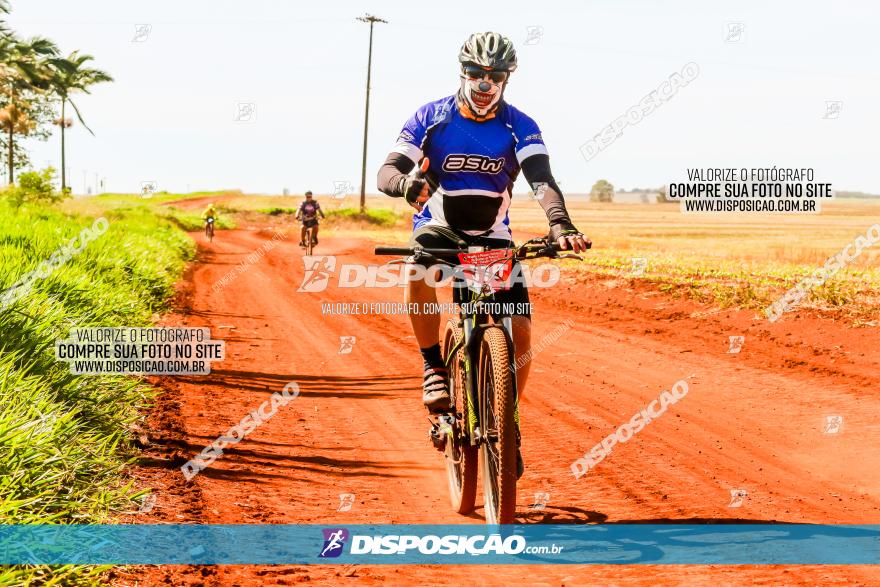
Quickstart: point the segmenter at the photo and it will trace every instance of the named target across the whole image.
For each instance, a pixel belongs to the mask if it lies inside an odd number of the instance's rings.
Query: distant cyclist
[[[201,216],[205,224],[205,229],[207,233],[208,218],[214,219],[216,225],[216,219],[218,215],[213,202],[210,202],[207,206],[203,212]]]
[[[420,245],[426,248],[460,248],[466,245],[509,247],[512,241],[508,215],[512,187],[521,170],[530,183],[549,221],[549,238],[563,249],[586,250],[591,242],[572,225],[560,190],[551,172],[548,152],[536,121],[504,101],[503,92],[518,62],[511,40],[497,33],[488,32],[472,34],[460,49],[459,57],[461,86],[455,94],[425,104],[404,124],[395,146],[378,172],[378,188],[389,196],[402,197],[417,210],[410,246]],[[431,412],[442,412],[450,407],[448,375],[439,346],[439,314],[409,314],[424,363],[423,402]],[[531,324],[527,290],[520,280],[509,290],[494,295],[497,302],[514,304],[513,335],[517,358],[529,356]],[[405,300],[421,307],[436,300],[436,290],[424,280],[409,280]],[[524,391],[529,365],[528,361],[516,371],[518,391]],[[408,174],[427,157],[430,164],[425,179]],[[518,458],[518,474],[522,472],[522,461]]]
[[[305,193],[305,200],[300,205],[296,214],[296,219],[302,221],[301,237],[300,246],[305,247],[306,232],[308,228],[313,227],[312,236],[312,244],[317,246],[318,242],[317,238],[319,229],[317,216],[320,214],[321,218],[326,218],[318,202],[314,199],[311,191]]]

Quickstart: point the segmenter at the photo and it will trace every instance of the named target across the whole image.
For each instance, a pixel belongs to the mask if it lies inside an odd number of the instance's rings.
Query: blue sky
[[[600,177],[624,188],[656,186],[685,177],[687,167],[813,167],[817,180],[831,182],[835,188],[880,192],[876,143],[880,122],[880,51],[875,32],[880,8],[869,2],[658,2],[636,1],[466,3],[467,10],[415,2],[300,2],[203,0],[132,2],[101,0],[14,0],[9,22],[21,35],[48,35],[66,52],[76,49],[95,55],[97,64],[117,79],[76,100],[97,138],[75,125],[69,136],[69,167],[75,192],[102,176],[109,191],[137,191],[148,180],[169,191],[226,188],[263,193],[331,191],[336,181],[359,186],[368,26],[354,19],[368,11],[391,21],[375,28],[367,190],[375,193],[375,174],[405,120],[423,103],[453,93],[458,87],[457,51],[469,32],[493,29],[508,35],[517,46],[520,65],[506,91],[507,100],[534,118],[542,128],[556,176],[565,192],[584,192]],[[690,61],[699,64],[700,75],[588,162],[578,148]],[[47,143],[29,142],[36,166],[58,165],[60,147],[55,136]],[[255,118],[249,122],[235,121],[237,103],[255,104]],[[827,115],[827,101],[841,102],[838,115]],[[137,24],[149,25],[150,31],[135,42]],[[742,23],[742,35],[730,35],[730,23]],[[541,27],[541,34],[528,43],[529,27]],[[521,178],[517,190],[528,189]]]

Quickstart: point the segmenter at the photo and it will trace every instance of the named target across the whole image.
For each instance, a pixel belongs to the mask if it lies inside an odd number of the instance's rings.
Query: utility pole
[[[360,212],[365,213],[365,192],[366,172],[367,150],[369,109],[371,66],[373,31],[373,26],[376,22],[387,23],[387,21],[372,15],[367,14],[356,19],[363,22],[369,22],[370,26],[367,79],[366,86],[365,115],[362,166],[360,201]]]

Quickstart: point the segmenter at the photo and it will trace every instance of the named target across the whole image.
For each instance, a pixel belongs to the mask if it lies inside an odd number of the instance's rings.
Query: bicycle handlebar
[[[375,255],[402,256],[410,256],[416,254],[416,252],[425,253],[438,257],[449,256],[451,257],[456,256],[460,253],[466,253],[466,250],[458,249],[442,249],[424,248],[418,247],[414,248],[408,247],[376,247],[374,251]]]
[[[533,239],[518,247],[511,248],[516,258],[520,259],[544,257],[553,258],[565,257],[572,258],[579,258],[571,252],[571,249],[561,249],[557,243],[550,244],[541,239]],[[389,247],[381,246],[375,248],[374,254],[378,255],[399,256],[429,256],[438,259],[458,259],[459,254],[469,252],[464,249],[424,248],[419,246],[413,247]],[[499,250],[497,249],[485,249],[489,250]]]

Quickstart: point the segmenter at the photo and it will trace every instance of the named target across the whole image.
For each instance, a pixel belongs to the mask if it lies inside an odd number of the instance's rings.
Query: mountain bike
[[[205,232],[206,236],[211,243],[214,235],[214,225],[215,219],[212,217],[207,217],[205,225]]]
[[[452,408],[446,413],[437,415],[429,431],[431,441],[445,456],[451,504],[459,514],[471,514],[475,505],[479,462],[483,472],[484,511],[487,524],[513,524],[516,510],[517,452],[519,444],[518,398],[511,307],[495,302],[495,293],[504,289],[515,261],[539,258],[582,258],[572,253],[566,253],[543,238],[535,238],[516,248],[496,249],[485,247],[470,247],[467,251],[456,249],[377,247],[374,254],[408,257],[390,263],[411,263],[426,261],[456,268],[453,280],[460,314],[447,322],[442,341],[443,357],[448,370]]]

